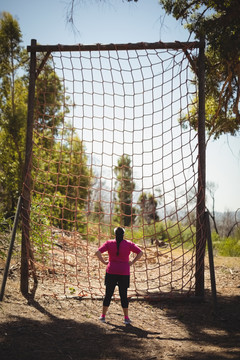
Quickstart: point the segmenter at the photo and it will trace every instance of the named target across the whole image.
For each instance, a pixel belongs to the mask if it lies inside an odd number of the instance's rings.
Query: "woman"
[[[115,286],[118,285],[119,289],[119,293],[121,301],[121,305],[123,309],[124,317],[124,324],[130,324],[130,320],[128,316],[128,307],[127,290],[129,286],[130,274],[130,268],[136,261],[140,259],[143,253],[139,247],[132,242],[124,239],[124,234],[125,230],[120,227],[114,228],[115,239],[106,241],[98,250],[95,254],[102,263],[107,266],[106,270],[105,283],[106,288],[105,297],[103,301],[103,307],[102,314],[99,319],[103,322],[105,322],[105,316],[111,301],[112,296],[114,292]],[[103,252],[108,252],[109,261],[105,261],[102,256]],[[137,253],[135,257],[132,261],[129,261],[129,256],[131,252]]]

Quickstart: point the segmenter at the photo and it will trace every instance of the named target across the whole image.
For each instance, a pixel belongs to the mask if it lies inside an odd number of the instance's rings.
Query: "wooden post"
[[[204,52],[205,48],[205,43],[204,39],[201,39],[201,44],[199,52],[198,65],[199,96],[198,125],[198,144],[199,148],[198,161],[198,183],[197,206],[197,213],[196,236],[196,270],[195,277],[196,281],[195,294],[197,296],[204,297],[204,261],[206,241],[205,228],[205,188],[206,184],[205,175],[206,162],[205,155],[206,146],[205,141],[205,56]]]
[[[4,295],[7,278],[9,270],[10,263],[13,249],[15,239],[17,228],[19,217],[21,205],[21,195],[18,199],[17,207],[14,219],[13,230],[12,228],[11,239],[8,254],[5,266],[2,283],[0,295],[0,301],[2,301]]]
[[[23,174],[23,181],[22,204],[22,236],[21,259],[21,278],[20,287],[22,294],[26,297],[28,296],[29,288],[28,284],[29,272],[29,252],[30,244],[29,240],[30,218],[30,202],[31,180],[31,176],[30,176],[32,164],[32,147],[33,131],[34,109],[35,90],[36,68],[36,51],[32,51],[30,57],[30,73],[29,82],[28,105],[27,125],[26,136],[26,145],[25,164]],[[36,46],[36,40],[31,40],[31,46]]]
[[[213,253],[212,242],[210,224],[209,218],[209,214],[206,210],[205,214],[206,232],[208,248],[209,264],[210,271],[211,287],[212,294],[213,304],[214,313],[217,313],[217,301],[216,284],[215,277],[214,264]]]

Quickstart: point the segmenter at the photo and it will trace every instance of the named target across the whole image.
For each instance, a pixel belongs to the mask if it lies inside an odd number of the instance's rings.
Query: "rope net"
[[[28,249],[30,274],[47,284],[48,293],[87,296],[96,298],[104,294],[104,283],[105,267],[93,256],[99,245],[113,237],[113,229],[119,225],[125,227],[125,238],[138,243],[145,256],[131,268],[131,284],[128,296],[149,296],[159,294],[189,294],[194,290],[196,267],[196,199],[198,176],[198,143],[197,134],[191,127],[183,126],[182,119],[193,117],[198,92],[186,54],[197,57],[197,49],[174,50],[166,49],[119,50],[103,51],[80,51],[62,51],[59,45],[59,51],[52,52],[46,62],[42,53],[37,53],[37,63],[40,69],[36,81],[33,133],[33,148],[26,179],[30,180],[30,200],[28,204],[29,224],[23,221],[23,231],[29,242]],[[27,186],[26,180],[23,186],[23,197]]]

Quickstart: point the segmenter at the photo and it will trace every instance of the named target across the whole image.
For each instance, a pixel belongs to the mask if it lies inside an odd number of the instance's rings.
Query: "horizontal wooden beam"
[[[177,42],[164,43],[160,41],[153,43],[142,42],[131,44],[133,43],[123,44],[109,44],[103,45],[105,44],[85,45],[81,44],[71,45],[64,45],[60,44],[56,45],[35,45],[27,46],[27,52],[59,52],[82,51],[106,51],[133,50],[156,49],[170,49],[175,50],[184,49],[199,48],[201,47],[201,43],[197,41],[193,42],[183,42],[175,41]]]

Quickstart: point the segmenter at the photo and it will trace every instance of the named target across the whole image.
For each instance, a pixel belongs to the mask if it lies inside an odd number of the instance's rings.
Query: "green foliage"
[[[181,222],[179,223],[168,222],[167,228],[168,238],[168,239],[171,243],[172,244],[177,245],[183,243],[185,247],[192,247],[196,242],[196,238],[195,233],[196,235],[196,229],[193,225],[183,226]]]
[[[53,143],[50,151],[44,147],[45,142],[41,142],[42,136],[35,137],[35,142],[36,146],[34,147],[35,159],[32,173],[35,181],[35,186],[34,190],[48,197],[51,201],[49,213],[52,219],[52,225],[67,230],[75,230],[83,232],[85,228],[85,207],[86,199],[89,195],[89,189],[91,185],[91,174],[86,164],[87,160],[82,142],[77,135],[71,139],[67,137],[65,143],[61,144],[57,142]]]
[[[141,194],[138,200],[138,202],[140,205],[140,214],[145,221],[149,224],[152,222],[150,221],[158,221],[159,219],[159,217],[157,213],[157,201],[153,195],[149,193],[148,194],[144,193],[142,194]]]
[[[76,231],[84,231],[85,227],[85,203],[90,194],[91,174],[86,165],[87,161],[82,142],[67,126],[66,120],[63,128],[65,116],[69,111],[68,106],[68,98],[65,93],[63,86],[52,65],[50,56],[37,78],[36,85],[34,136],[34,150],[32,179],[34,179],[34,193],[32,199],[33,218],[36,208],[39,212],[39,219],[32,219],[34,225],[33,232],[37,242],[45,242],[48,235],[40,230],[50,225],[50,217],[52,217],[51,225],[71,231],[74,225]],[[2,13],[0,20],[0,126],[0,195],[2,200],[0,206],[0,212],[5,218],[13,216],[19,194],[22,189],[23,170],[25,154],[28,82],[25,75],[27,55],[26,51],[21,48],[21,32],[17,21],[8,13]],[[39,196],[44,193],[46,197],[44,207],[40,202]],[[39,54],[37,62],[38,67],[42,61],[43,55]],[[22,76],[18,76],[20,69]]]
[[[196,229],[192,226],[184,226],[180,223],[175,223],[170,221],[166,224],[163,220],[162,222],[158,222],[149,224],[135,228],[134,227],[132,232],[131,229],[126,229],[126,238],[133,239],[134,242],[141,243],[147,243],[164,242],[167,246],[167,244],[171,244],[171,246],[177,247],[178,245],[183,243],[184,247],[189,248],[193,247],[195,243],[195,235]]]
[[[0,181],[0,195],[2,200],[0,210],[6,217],[12,216],[14,211],[21,188],[22,182],[22,174],[25,145],[26,118],[27,110],[27,90],[24,78],[18,76],[18,71],[23,67],[27,57],[26,51],[20,46],[21,38],[21,32],[18,23],[9,13],[3,12],[0,17]]]
[[[115,189],[117,194],[118,203],[115,207],[115,212],[119,214],[115,217],[115,221],[119,223],[122,226],[128,226],[134,222],[135,216],[135,209],[132,205],[132,195],[135,188],[135,184],[132,178],[132,173],[131,160],[128,155],[123,155],[119,158],[118,163],[114,170],[117,179],[116,181],[116,185]]]
[[[49,198],[45,197],[44,202],[40,195],[36,194],[32,197],[30,219],[31,223],[31,236],[36,252],[36,260],[42,260],[46,262],[48,258],[48,248],[50,248],[51,242],[51,235],[50,226],[51,224],[49,218],[49,210],[51,202]]]
[[[1,196],[0,211],[2,215],[6,218],[13,216],[14,214],[15,207],[19,192],[20,173],[18,158],[18,154],[16,150],[14,150],[14,145],[13,141],[11,137],[7,136],[7,132],[4,128],[0,133],[0,185],[0,192]]]
[[[66,104],[68,103],[68,97],[65,98],[64,90],[61,82],[51,65],[51,56],[47,63],[42,70],[37,79],[36,84],[36,99],[35,114],[37,131],[45,135],[44,142],[45,140],[45,146],[49,147],[47,139],[52,137],[53,135],[57,135],[59,131],[64,120],[64,116],[69,112],[69,110]],[[40,59],[41,62],[41,56]]]
[[[14,71],[22,65],[21,61],[22,59],[22,49],[20,45],[21,39],[22,41],[22,36],[20,28],[17,20],[13,18],[11,14],[3,11],[0,15],[0,54],[1,58],[0,67],[0,73],[3,83],[5,78],[9,79]]]
[[[186,226],[181,223],[177,223],[170,221],[167,224],[163,221],[132,228],[126,228],[125,237],[139,244],[150,244],[151,240],[163,242],[167,245],[169,245],[173,248],[177,248],[178,246],[182,246],[186,249],[192,249],[196,244],[196,228],[191,225]],[[240,230],[236,230],[234,236],[226,238],[221,238],[214,230],[212,233],[212,240],[214,252],[221,256],[231,256],[240,257]],[[99,228],[102,235],[102,241],[104,241],[108,238],[113,237],[113,234],[109,234],[109,228],[106,226],[97,226],[90,225],[89,232],[92,236],[91,237],[92,241],[99,241]]]
[[[219,255],[226,256],[234,256],[239,257],[240,255],[240,240],[236,238],[230,237],[229,238],[225,238],[219,243],[218,248]]]
[[[145,224],[143,228],[139,228],[141,229],[139,233],[134,235],[138,239],[140,234],[142,238],[143,239],[148,242],[149,241],[155,240],[162,241],[168,241],[168,235],[167,233],[165,224],[162,222],[155,222],[157,223]]]
[[[76,293],[76,289],[72,287],[69,287],[70,294],[73,295]]]
[[[172,14],[176,19],[181,21],[186,24],[186,28],[198,39],[203,35],[206,39],[206,78],[205,95],[206,93],[207,117],[206,128],[210,137],[218,138],[222,134],[227,134],[236,135],[240,129],[240,109],[239,105],[240,99],[239,91],[240,73],[240,24],[239,20],[240,6],[239,0],[231,0],[227,1],[217,0],[208,1],[202,0],[198,1],[184,0],[158,0],[168,14]],[[194,110],[191,115],[186,119],[195,129],[197,122],[197,112]],[[193,59],[197,66],[197,60]]]
[[[212,233],[212,238],[213,248],[217,254],[221,256],[240,257],[240,230],[236,231],[235,235],[227,238],[225,237],[221,238],[214,230]]]
[[[99,200],[94,202],[94,208],[91,216],[91,220],[95,222],[99,222],[103,221],[104,217],[104,210],[102,206],[101,205],[101,201]]]

